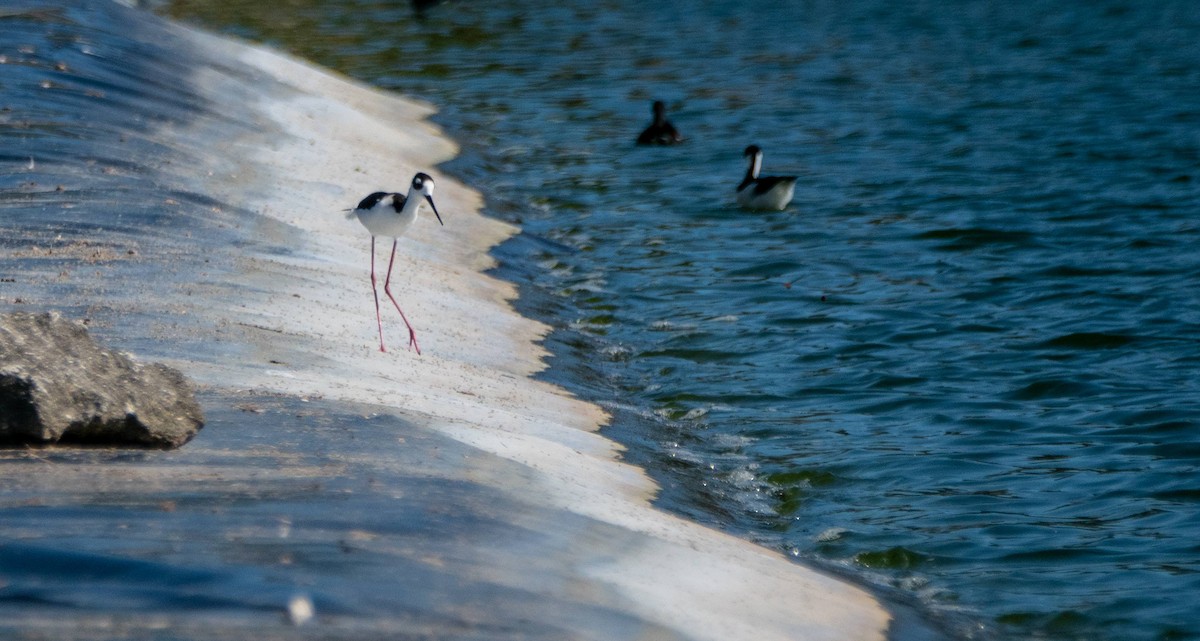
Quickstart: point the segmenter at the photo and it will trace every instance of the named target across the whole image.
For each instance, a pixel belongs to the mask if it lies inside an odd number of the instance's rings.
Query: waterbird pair
[[[375,236],[392,237],[393,243],[384,285],[384,291],[399,313],[409,331],[409,348],[420,354],[415,332],[390,290],[390,281],[398,240],[418,217],[419,211],[424,201],[428,202],[439,223],[444,225],[433,200],[434,180],[427,174],[418,172],[412,180],[407,194],[387,192],[375,192],[364,198],[350,213],[371,233],[371,267],[370,278],[374,296],[381,352],[386,352],[383,334],[375,270]]]
[[[792,201],[797,176],[759,176],[764,152],[756,145],[750,145],[744,150],[744,155],[750,162],[745,178],[736,188],[736,197],[738,204],[745,208],[757,210],[782,210]],[[660,99],[652,103],[653,122],[641,132],[637,140],[638,145],[671,145],[683,140],[675,126],[666,119],[665,105]]]

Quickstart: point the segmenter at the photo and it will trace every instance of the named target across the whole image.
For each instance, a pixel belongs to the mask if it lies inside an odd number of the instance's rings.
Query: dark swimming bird
[[[661,101],[655,101],[652,106],[653,116],[653,122],[638,136],[637,145],[671,145],[684,140],[674,126],[665,117],[665,104]]]
[[[745,178],[736,188],[737,200],[738,204],[745,208],[759,210],[782,210],[792,201],[797,176],[759,176],[762,162],[763,152],[757,145],[749,145],[744,152],[744,156],[748,158],[750,163]]]
[[[418,18],[425,18],[424,13],[431,8],[441,3],[443,0],[412,0],[412,6]]]
[[[423,201],[428,201],[439,223],[443,224],[433,200],[434,180],[426,173],[417,173],[412,180],[407,196],[399,193],[375,192],[363,199],[351,213],[371,233],[371,282],[375,301],[381,353],[385,351],[375,272],[375,236],[393,237],[393,243],[384,288],[386,294],[400,314],[409,331],[409,347],[420,354],[414,330],[390,291],[390,280],[398,239],[418,217],[418,213]]]

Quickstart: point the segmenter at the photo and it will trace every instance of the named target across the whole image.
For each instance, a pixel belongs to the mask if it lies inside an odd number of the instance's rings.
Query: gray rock
[[[190,384],[179,371],[160,364],[139,364],[123,354],[97,346],[82,324],[66,320],[56,313],[0,315],[0,444],[49,444],[63,442],[84,444],[176,448],[190,440],[203,425],[203,415]]]

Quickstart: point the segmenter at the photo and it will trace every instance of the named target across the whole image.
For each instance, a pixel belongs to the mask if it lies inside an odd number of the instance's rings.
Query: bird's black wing
[[[793,176],[766,176],[764,177],[759,177],[755,182],[753,190],[755,194],[763,194],[768,192],[782,184],[797,182],[797,177]]]
[[[637,140],[637,144],[642,145],[670,145],[681,141],[682,139],[675,127],[669,122],[651,124],[641,133]]]
[[[370,209],[377,205],[383,198],[389,195],[387,192],[375,192],[363,199],[356,208],[360,210]]]

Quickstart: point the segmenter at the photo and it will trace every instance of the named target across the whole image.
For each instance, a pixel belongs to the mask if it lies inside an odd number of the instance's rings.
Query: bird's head
[[[440,224],[444,225],[433,200],[433,196],[435,184],[433,178],[427,174],[420,172],[414,176],[410,188],[409,197],[417,197],[418,194],[426,199],[431,207]]]

